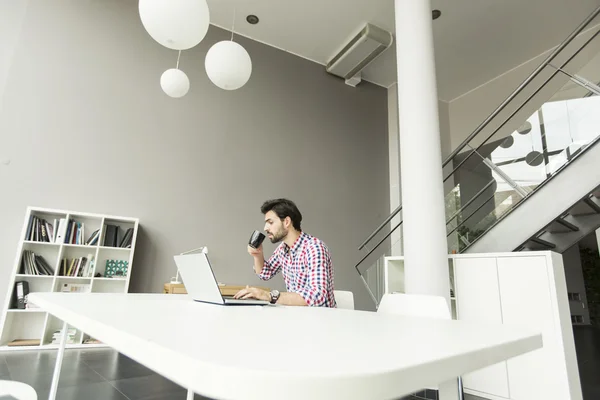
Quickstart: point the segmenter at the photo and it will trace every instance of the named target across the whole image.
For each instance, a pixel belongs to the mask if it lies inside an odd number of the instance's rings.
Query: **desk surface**
[[[487,326],[457,321],[445,321],[385,315],[369,312],[334,309],[298,307],[222,306],[197,303],[184,296],[137,294],[93,294],[31,293],[30,300],[50,313],[107,344],[158,373],[199,394],[220,399],[268,400],[273,399],[386,399],[399,397],[448,380],[460,375],[541,347],[541,335],[530,330],[504,326]]]

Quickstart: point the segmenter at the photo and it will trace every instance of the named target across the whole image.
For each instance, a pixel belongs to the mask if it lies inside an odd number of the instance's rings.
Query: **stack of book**
[[[78,331],[74,328],[69,328],[67,332],[67,344],[72,344],[76,343],[76,341],[75,337]],[[56,330],[53,334],[52,339],[52,344],[60,344],[62,335],[62,329],[57,331]]]
[[[61,265],[58,273],[62,276],[79,277],[91,277],[93,273],[94,267],[94,263],[95,259],[92,254],[88,254],[87,257],[81,257],[74,259],[62,259]]]
[[[21,263],[21,273],[28,275],[54,275],[54,271],[45,260],[42,256],[36,254],[29,250],[24,250]]]
[[[50,224],[48,221],[31,214],[26,234],[25,240],[32,241],[45,242],[49,242],[54,243],[57,231],[56,230],[58,226],[57,219],[54,219],[54,224]]]
[[[128,228],[123,236],[122,231],[119,226],[115,225],[107,224],[104,228],[104,235],[103,246],[110,247],[131,248],[134,228]]]

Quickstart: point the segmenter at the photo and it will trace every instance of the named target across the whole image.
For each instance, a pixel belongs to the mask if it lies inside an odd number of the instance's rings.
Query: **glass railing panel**
[[[385,277],[384,273],[385,257],[396,256],[401,255],[402,235],[400,229],[396,229],[393,234],[386,239],[376,248],[367,251],[372,253],[356,267],[370,295],[376,304],[378,305],[385,291]]]

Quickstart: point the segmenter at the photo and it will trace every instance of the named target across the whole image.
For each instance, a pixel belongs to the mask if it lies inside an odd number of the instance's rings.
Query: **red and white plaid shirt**
[[[308,306],[336,307],[334,295],[334,281],[333,267],[329,251],[326,245],[319,239],[302,232],[291,248],[285,243],[280,244],[269,259],[264,262],[263,271],[258,275],[261,280],[269,280],[282,270],[283,276],[288,292],[294,292],[302,296]]]

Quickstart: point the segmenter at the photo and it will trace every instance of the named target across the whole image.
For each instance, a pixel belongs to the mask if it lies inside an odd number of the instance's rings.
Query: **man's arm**
[[[255,299],[267,301],[271,301],[271,297],[270,292],[259,288],[246,286],[246,288],[241,290],[233,298],[240,299]],[[299,306],[308,306],[304,299],[300,294],[291,292],[282,292],[277,302],[278,305]]]
[[[265,261],[264,256],[262,245],[257,249],[255,249],[248,245],[248,253],[252,256],[254,260],[254,264],[253,269],[260,279],[265,280],[269,280],[278,273],[281,267],[277,249],[269,259],[270,260]]]
[[[308,250],[307,261],[308,265],[307,272],[309,276],[308,285],[301,289],[298,294],[307,306],[324,306],[326,303],[326,291],[330,280],[332,279],[330,266],[331,262],[329,250],[324,244],[320,242]]]

